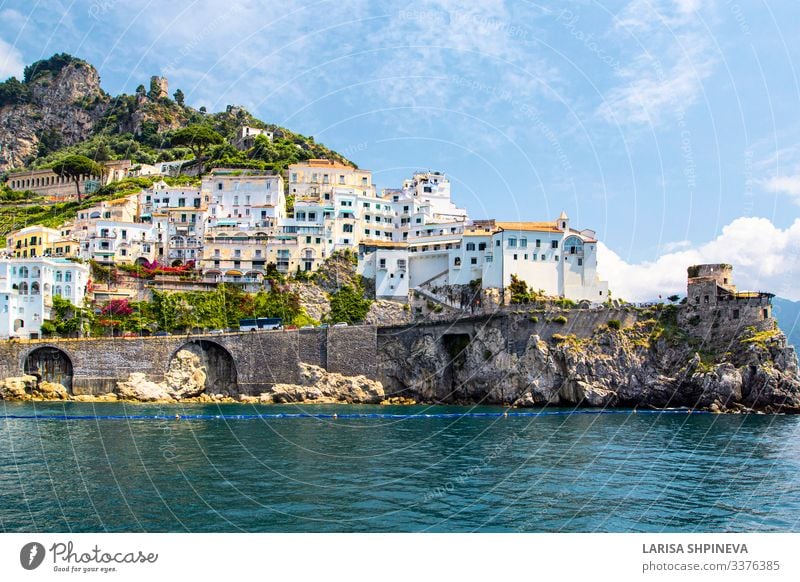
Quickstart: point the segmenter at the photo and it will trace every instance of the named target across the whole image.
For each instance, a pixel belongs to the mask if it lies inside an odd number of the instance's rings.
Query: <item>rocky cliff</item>
[[[37,156],[40,143],[48,140],[55,141],[59,145],[71,145],[88,139],[94,130],[95,125],[105,111],[110,98],[100,87],[100,79],[95,67],[78,60],[74,60],[56,72],[46,71],[23,85],[24,94],[13,103],[0,107],[0,172],[13,167],[21,167]]]
[[[796,354],[778,328],[762,332],[749,328],[713,352],[684,337],[668,333],[651,319],[619,330],[602,325],[589,337],[554,334],[548,339],[532,334],[521,351],[509,352],[507,336],[495,326],[476,327],[474,337],[461,343],[442,341],[431,334],[419,334],[411,343],[394,340],[386,342],[381,348],[382,378],[389,394],[398,394],[429,402],[498,404],[520,406],[667,407],[684,407],[724,410],[800,411],[800,384]]]

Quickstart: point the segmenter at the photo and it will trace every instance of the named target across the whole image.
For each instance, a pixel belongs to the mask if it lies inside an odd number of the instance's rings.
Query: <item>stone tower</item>
[[[151,93],[150,97],[154,99],[158,99],[170,96],[169,95],[168,88],[168,79],[165,77],[156,76],[152,76],[150,83]]]

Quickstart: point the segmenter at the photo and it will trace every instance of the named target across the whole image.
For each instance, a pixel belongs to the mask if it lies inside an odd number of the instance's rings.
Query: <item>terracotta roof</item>
[[[524,231],[547,232],[561,232],[556,223],[554,222],[506,222],[498,221],[496,224],[498,228],[508,231]]]

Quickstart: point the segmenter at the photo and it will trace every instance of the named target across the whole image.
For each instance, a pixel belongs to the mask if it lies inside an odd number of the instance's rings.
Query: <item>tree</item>
[[[330,300],[331,310],[327,320],[332,323],[344,322],[350,324],[359,323],[364,321],[372,303],[370,300],[364,298],[362,289],[357,285],[356,286],[344,285],[341,289],[332,295]]]
[[[205,106],[201,106],[199,109],[199,111],[201,114],[205,114],[207,111],[206,107]]]
[[[524,280],[522,280],[515,274],[511,274],[511,281],[508,287],[508,290],[510,294],[512,304],[525,304],[529,303],[531,299],[527,284]]]
[[[191,125],[173,133],[171,141],[172,146],[184,146],[189,148],[200,165],[199,172],[202,175],[204,155],[211,146],[224,143],[224,138],[218,133],[211,128],[205,125]]]
[[[136,93],[137,97],[142,97],[146,96],[146,90],[143,84],[140,84],[136,89]]]
[[[87,157],[80,155],[70,155],[63,158],[51,166],[52,171],[61,176],[69,178],[75,183],[78,201],[81,202],[80,180],[82,176],[102,176],[105,171],[104,167]]]
[[[183,107],[184,105],[185,100],[185,96],[182,90],[181,89],[177,89],[173,96],[174,96],[175,101],[179,106]]]

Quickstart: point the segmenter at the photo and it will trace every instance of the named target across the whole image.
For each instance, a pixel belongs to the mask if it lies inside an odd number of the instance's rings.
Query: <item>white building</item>
[[[515,275],[535,291],[541,290],[546,295],[563,297],[578,301],[602,302],[608,298],[608,283],[600,280],[597,273],[597,240],[595,232],[587,229],[580,231],[570,228],[569,218],[563,213],[553,222],[523,222],[479,221],[470,226],[465,233],[463,245],[451,252],[449,271],[449,284],[465,284],[480,277],[484,288],[505,289],[511,282],[511,276]]]
[[[365,277],[375,280],[376,298],[404,302],[408,300],[409,290],[408,245],[403,242],[373,240],[373,241],[366,240],[359,244],[359,257],[358,272]]]
[[[221,221],[228,227],[232,221],[244,227],[274,227],[286,218],[286,201],[282,176],[248,170],[216,169],[203,178],[202,187],[203,196],[207,196],[208,212],[207,223],[211,228]]]
[[[94,223],[92,231],[82,231],[79,237],[80,247],[80,257],[85,260],[92,260],[105,264],[130,264],[143,260],[152,261],[156,256],[155,236],[152,224],[99,220]]]
[[[41,326],[43,321],[51,318],[52,296],[64,297],[77,306],[82,306],[89,278],[89,266],[64,259],[50,258],[29,258],[0,260],[0,338],[16,337],[23,338],[38,338],[41,334]]]

